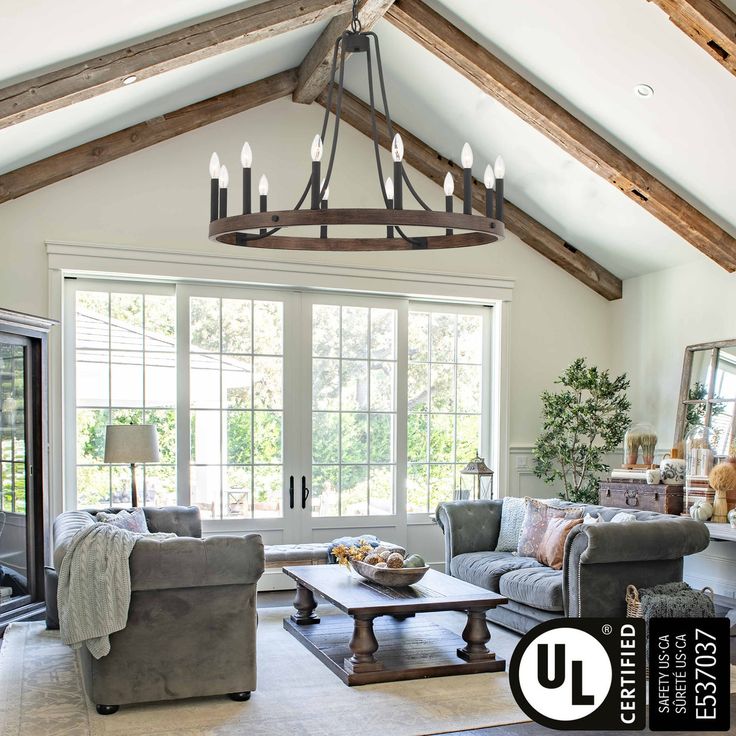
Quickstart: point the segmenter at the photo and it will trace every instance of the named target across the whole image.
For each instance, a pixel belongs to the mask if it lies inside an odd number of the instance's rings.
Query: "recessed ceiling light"
[[[641,83],[635,86],[634,93],[636,97],[645,99],[650,98],[654,95],[654,89],[650,85]]]
[[[137,76],[135,75],[131,75],[126,77],[122,80],[123,85],[129,85],[133,83],[137,80]]]

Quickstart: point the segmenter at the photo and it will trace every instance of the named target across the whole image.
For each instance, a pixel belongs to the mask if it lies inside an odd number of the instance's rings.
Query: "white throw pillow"
[[[625,512],[619,512],[612,518],[610,523],[630,523],[636,521],[636,517],[634,514]]]
[[[497,543],[495,551],[502,552],[516,552],[518,544],[525,513],[525,498],[507,497],[503,499],[500,529]]]
[[[98,512],[96,517],[99,522],[106,523],[140,534],[149,534],[145,514],[142,508],[135,508],[130,512],[123,509],[116,513]]]
[[[604,523],[604,521],[600,515],[594,515],[589,513],[584,516],[583,524],[589,524]]]

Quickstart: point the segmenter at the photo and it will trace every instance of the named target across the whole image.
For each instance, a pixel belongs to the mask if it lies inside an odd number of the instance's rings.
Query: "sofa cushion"
[[[139,534],[150,534],[143,508],[135,508],[130,511],[123,509],[116,513],[98,512],[96,518],[98,522],[107,523],[127,530]]]
[[[512,570],[506,573],[501,577],[498,592],[511,600],[539,609],[556,612],[563,610],[562,578],[562,571],[554,570],[541,566],[537,568],[525,568]]]
[[[510,553],[494,552],[472,552],[458,555],[451,560],[451,574],[456,577],[475,585],[485,588],[494,592],[499,592],[499,581],[504,573],[522,568],[542,568],[543,566],[535,559],[517,556]]]
[[[501,522],[498,539],[496,546],[495,551],[500,552],[513,552],[517,551],[522,526],[525,514],[525,498],[507,497],[503,499]]]
[[[584,506],[572,506],[558,507],[537,499],[525,498],[525,512],[518,548],[519,555],[536,558],[538,554],[538,549],[544,535],[550,518],[563,518],[570,519],[583,517]]]
[[[541,542],[538,550],[537,559],[543,564],[555,570],[561,570],[563,564],[565,543],[568,536],[573,527],[583,523],[583,519],[575,519],[553,518],[548,521],[547,528]]]

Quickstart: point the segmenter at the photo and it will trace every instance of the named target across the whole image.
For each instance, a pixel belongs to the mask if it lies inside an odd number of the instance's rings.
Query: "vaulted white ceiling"
[[[736,235],[736,182],[736,138],[732,129],[736,114],[736,79],[675,27],[658,7],[645,0],[462,0],[426,0],[429,4],[730,232]],[[499,152],[506,158],[508,199],[622,278],[705,257],[629,199],[384,20],[378,25],[393,117],[446,156],[457,158],[466,138],[476,151],[476,176]],[[299,64],[324,25],[314,25],[151,78],[0,131],[0,173]],[[123,0],[113,4],[79,0],[72,4],[45,0],[5,4],[0,23],[0,86],[203,19],[254,4],[221,0],[185,0],[163,3]],[[348,88],[366,98],[361,59],[355,57],[349,63]],[[656,90],[650,99],[637,99],[632,89],[643,82]],[[736,0],[725,3],[736,10]]]

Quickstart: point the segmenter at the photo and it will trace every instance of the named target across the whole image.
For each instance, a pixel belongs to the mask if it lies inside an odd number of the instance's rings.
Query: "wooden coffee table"
[[[497,658],[486,646],[491,637],[485,617],[486,611],[507,602],[505,597],[430,569],[419,583],[408,588],[392,589],[367,581],[335,564],[329,565],[285,567],[282,571],[296,581],[295,614],[284,620],[284,627],[346,683],[352,685],[505,670],[505,660]],[[467,622],[461,637],[416,613],[462,611],[467,614]],[[317,606],[314,594],[323,596],[347,616],[331,615],[321,619],[314,613]]]

